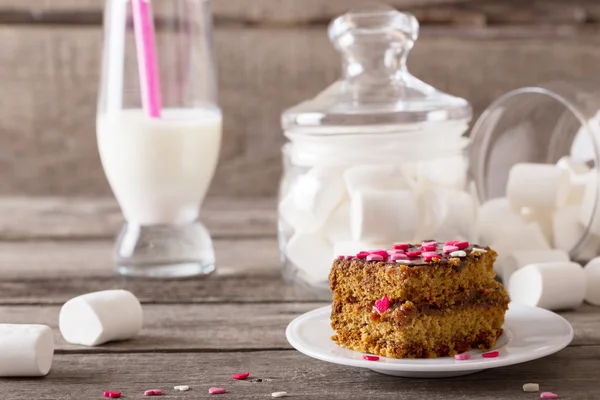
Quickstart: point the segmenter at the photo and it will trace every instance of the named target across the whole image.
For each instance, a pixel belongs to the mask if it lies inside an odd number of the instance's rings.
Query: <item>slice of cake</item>
[[[508,306],[508,295],[502,284],[495,281],[493,267],[497,254],[493,249],[456,241],[442,243],[426,241],[419,245],[395,244],[393,250],[380,250],[359,252],[356,256],[339,256],[334,262],[329,276],[330,288],[333,293],[331,325],[335,332],[332,338],[339,345],[356,351],[396,358],[427,358],[449,356],[475,348],[491,349],[503,331],[504,316]]]

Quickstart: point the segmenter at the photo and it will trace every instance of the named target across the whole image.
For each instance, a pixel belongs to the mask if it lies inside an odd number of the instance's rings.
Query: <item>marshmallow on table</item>
[[[477,205],[476,201],[470,193],[463,191],[451,189],[430,189],[424,191],[422,196],[424,200],[430,199],[431,208],[430,213],[425,215],[430,215],[433,225],[432,233],[422,233],[421,237],[430,237],[440,241],[444,241],[455,240],[460,237],[464,238],[468,241],[475,241],[476,232],[477,210]]]
[[[54,339],[52,331],[48,326],[42,325],[12,324],[0,324],[0,377],[34,377],[47,375],[50,370],[53,358],[54,350]]]
[[[503,259],[501,275],[503,282],[508,283],[511,275],[519,269],[527,265],[536,263],[559,262],[569,262],[570,260],[569,254],[563,250],[553,250],[524,250],[515,252]]]
[[[346,186],[347,192],[351,194],[357,190],[368,189],[391,190],[400,190],[409,188],[409,184],[400,169],[393,165],[359,165],[347,169],[343,174],[343,178]]]
[[[418,205],[411,191],[405,190],[380,190],[364,189],[351,193],[351,210],[350,217],[352,238],[356,241],[375,243],[399,241],[413,241],[419,221]]]
[[[590,172],[590,168],[584,163],[569,156],[564,156],[556,163],[557,167],[564,169],[569,172],[570,186],[570,192],[567,200],[567,204],[579,204],[582,202],[585,188],[589,179],[594,176]]]
[[[125,340],[134,337],[142,327],[143,314],[140,302],[132,293],[124,290],[107,290],[81,295],[66,302],[61,309],[59,317],[59,328],[65,340],[70,343],[88,346],[96,346],[110,341]]]
[[[579,245],[578,244],[586,233],[586,228],[579,222],[580,210],[580,206],[567,206],[556,211],[553,216],[553,243],[555,248],[561,249],[570,252],[574,251],[572,254],[575,259],[590,259],[596,256],[600,245],[600,239],[590,234],[588,234],[583,243]]]
[[[350,227],[350,201],[344,201],[334,210],[326,221],[322,229],[324,235],[330,242],[335,243],[341,241],[347,241],[351,240]]]
[[[453,156],[445,158],[438,158],[427,161],[422,161],[419,165],[419,181],[425,186],[431,186],[436,187],[441,186],[458,190],[464,190],[466,186],[467,174],[467,164],[463,156]]]
[[[532,209],[528,207],[523,207],[520,214],[524,221],[528,223],[530,222],[534,222],[538,224],[542,232],[550,244],[553,240],[553,213],[545,211],[539,211]]]
[[[517,211],[511,207],[507,198],[496,198],[486,202],[480,206],[478,214],[477,225],[477,229],[481,243],[492,243],[504,237],[509,235],[513,232],[523,229],[527,224]]]
[[[510,169],[507,187],[507,196],[512,207],[519,209],[523,207],[527,207],[535,209],[539,211],[551,211],[566,204],[569,194],[570,189],[569,172],[554,165],[544,164],[520,163],[515,165]]]
[[[597,306],[600,306],[600,257],[596,257],[588,262],[584,267],[584,271],[586,282],[585,301],[590,304]]]
[[[549,263],[537,263],[528,265],[513,273],[508,284],[508,290],[511,301],[552,310],[568,309],[577,307],[583,302],[586,289],[586,282],[583,269],[579,264],[572,262],[553,262]]]
[[[491,244],[490,247],[499,253],[494,268],[497,274],[502,275],[508,259],[511,255],[519,251],[530,250],[550,250],[549,244],[537,223],[529,223],[521,226],[519,229],[509,232],[504,236]]]
[[[287,244],[285,250],[285,254],[288,260],[306,276],[306,278],[312,282],[320,282],[327,281],[333,259],[333,248],[325,238],[319,233],[304,233],[300,232],[293,235]]]
[[[327,167],[314,167],[308,172],[300,176],[290,184],[290,189],[279,205],[279,210],[281,217],[297,231],[312,232],[319,230],[333,211],[347,197],[341,173],[338,169]]]
[[[589,224],[589,231],[596,235],[600,235],[600,187],[599,182],[600,176],[595,173],[591,173],[591,177],[587,183],[584,194],[580,210],[579,219],[580,223],[587,227]]]

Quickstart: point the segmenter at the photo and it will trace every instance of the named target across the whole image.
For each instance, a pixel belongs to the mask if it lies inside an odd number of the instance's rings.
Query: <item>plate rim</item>
[[[323,314],[330,315],[331,305],[324,306],[307,312],[293,319],[286,328],[286,338],[291,346],[300,352],[310,357],[323,361],[336,364],[361,368],[383,370],[387,371],[430,372],[475,371],[518,364],[542,358],[555,353],[567,347],[572,341],[574,337],[574,331],[572,325],[563,317],[551,311],[544,309],[511,302],[508,307],[519,308],[545,314],[557,319],[569,329],[568,340],[549,346],[545,346],[538,350],[533,350],[521,355],[512,354],[512,356],[486,359],[485,362],[460,361],[452,364],[418,364],[410,365],[411,359],[388,359],[402,361],[400,362],[376,362],[357,359],[351,359],[333,355],[327,356],[304,345],[294,332],[294,328],[306,320]],[[365,354],[349,349],[344,349],[359,354]]]

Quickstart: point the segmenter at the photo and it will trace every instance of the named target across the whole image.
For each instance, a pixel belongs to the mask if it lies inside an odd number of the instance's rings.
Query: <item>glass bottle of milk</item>
[[[212,45],[212,18],[209,0],[107,0],[105,9],[103,62],[97,114],[97,142],[104,171],[126,221],[116,243],[115,255],[117,271],[125,275],[152,277],[184,277],[211,273],[216,267],[211,237],[198,218],[201,205],[214,174],[220,148],[222,117],[217,101],[216,75]],[[148,63],[148,48],[155,64]],[[146,31],[136,31],[141,25]]]
[[[418,36],[418,22],[412,15],[382,5],[352,11],[335,19],[329,26],[329,38],[342,57],[342,77],[316,96],[285,111],[282,116],[282,125],[288,142],[283,147],[284,173],[281,183],[279,207],[279,241],[283,264],[283,274],[286,279],[324,292],[328,292],[328,274],[334,258],[354,255],[361,250],[389,249],[393,243],[425,240],[473,240],[477,203],[467,186],[467,147],[470,141],[464,136],[471,117],[471,107],[466,100],[439,91],[410,74],[406,65],[408,55]],[[445,67],[440,59],[440,72]]]

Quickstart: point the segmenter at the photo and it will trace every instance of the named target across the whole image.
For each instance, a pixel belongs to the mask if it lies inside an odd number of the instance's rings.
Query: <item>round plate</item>
[[[511,303],[506,314],[503,334],[498,340],[495,348],[500,354],[495,358],[483,358],[480,350],[471,350],[472,358],[468,360],[456,360],[452,357],[445,357],[430,359],[397,359],[381,357],[379,361],[367,361],[362,359],[363,354],[337,346],[331,339],[334,332],[330,326],[330,307],[328,306],[311,311],[296,318],[287,326],[286,337],[290,344],[299,351],[311,357],[324,361],[349,366],[367,368],[380,373],[397,376],[430,378],[458,376],[474,373],[486,369],[516,364],[537,359],[554,353],[566,347],[571,341],[574,335],[572,327],[564,318],[547,310]]]

